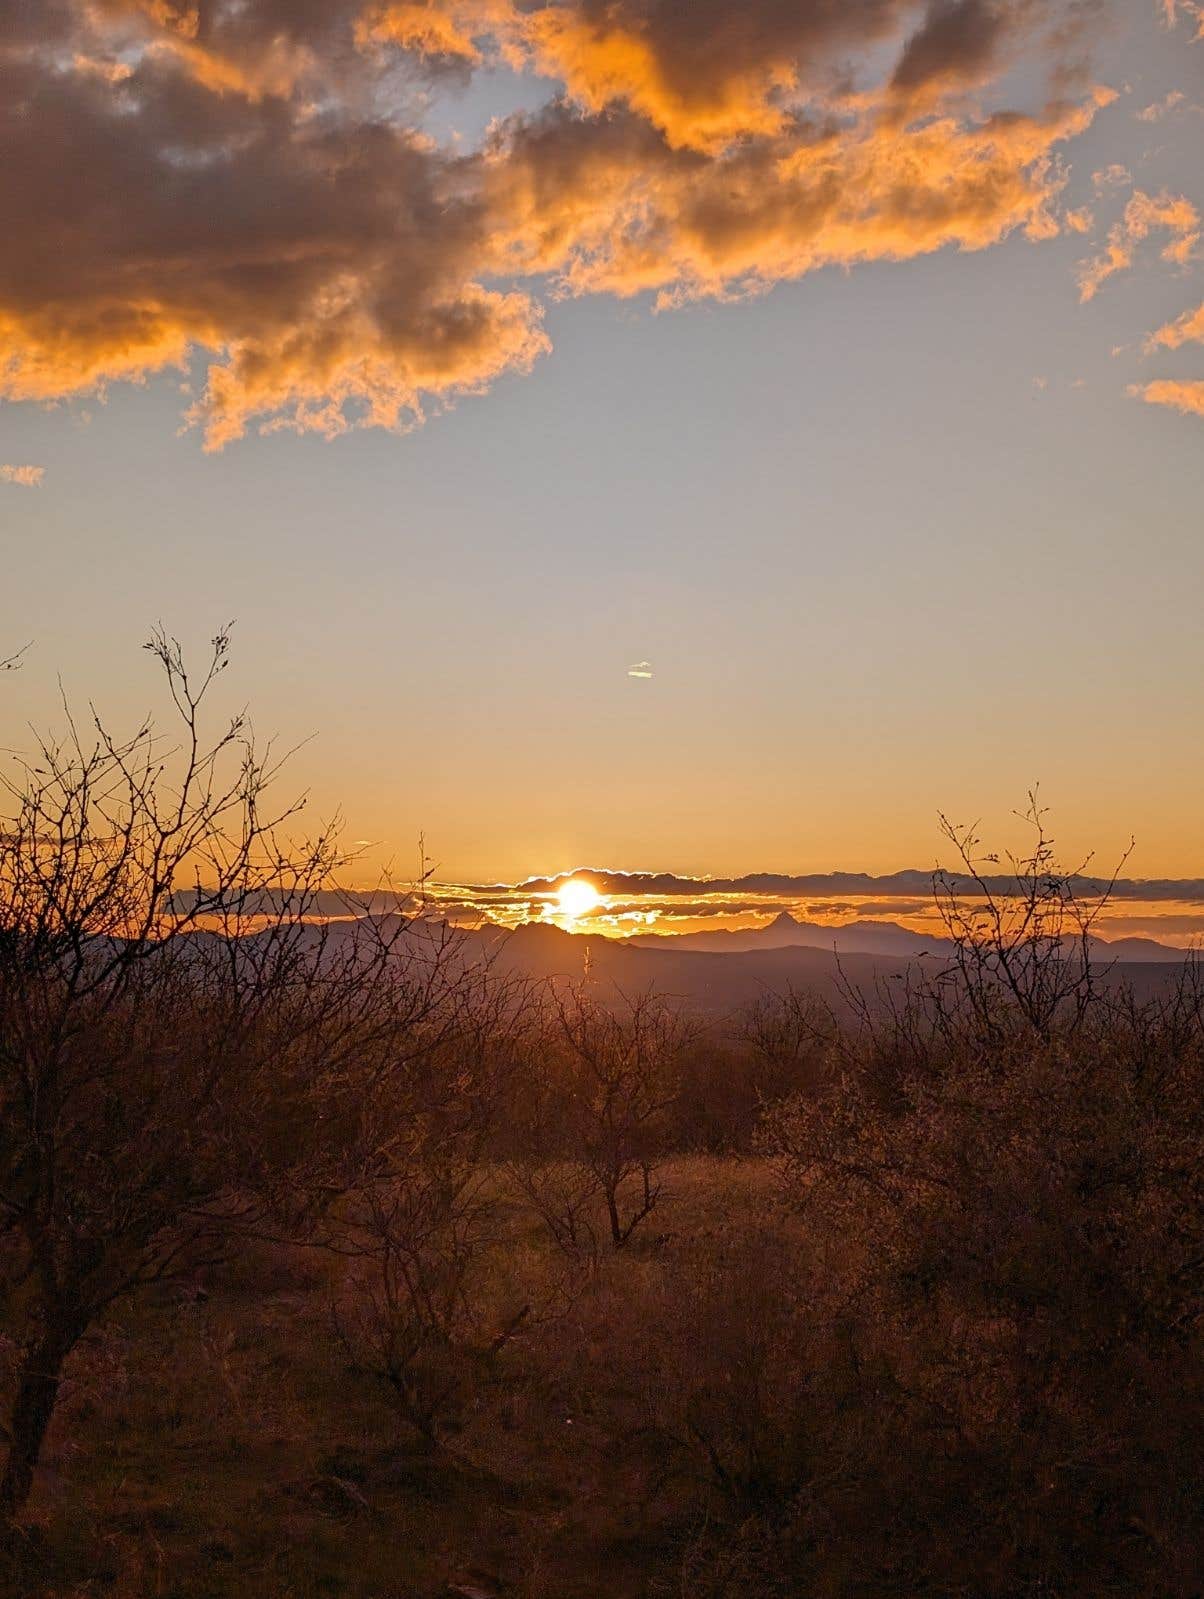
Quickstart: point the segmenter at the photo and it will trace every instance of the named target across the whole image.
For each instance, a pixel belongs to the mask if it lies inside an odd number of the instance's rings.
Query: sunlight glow
[[[557,892],[557,898],[560,914],[570,918],[576,918],[587,914],[601,903],[602,897],[591,883],[586,880],[573,878],[561,885]]]

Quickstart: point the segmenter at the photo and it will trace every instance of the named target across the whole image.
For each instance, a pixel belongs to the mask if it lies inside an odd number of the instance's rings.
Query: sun
[[[591,883],[584,879],[572,878],[561,885],[556,895],[560,912],[564,916],[574,919],[585,915],[596,908],[602,902],[602,897]]]

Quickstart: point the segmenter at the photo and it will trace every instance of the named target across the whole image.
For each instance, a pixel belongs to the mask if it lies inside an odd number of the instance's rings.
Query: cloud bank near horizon
[[[500,894],[532,895],[551,894],[564,882],[576,876],[588,878],[602,894],[641,897],[724,895],[791,897],[871,898],[879,901],[931,899],[935,869],[905,869],[882,875],[848,871],[802,874],[764,872],[728,877],[697,877],[673,873],[631,872],[582,866],[547,877],[533,877],[514,884],[475,885],[477,895]],[[1076,895],[1087,898],[1109,891],[1113,899],[1179,902],[1204,901],[1204,878],[1150,879],[1097,877],[1075,874],[1065,879]],[[1015,878],[1006,874],[984,875],[983,882],[993,893],[1005,893],[1015,886]],[[973,892],[973,885],[964,875],[951,870],[945,874],[965,893]]]

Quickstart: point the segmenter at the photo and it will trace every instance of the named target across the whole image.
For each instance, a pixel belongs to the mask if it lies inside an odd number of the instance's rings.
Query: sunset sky
[[[322,815],[341,807],[369,878],[390,858],[408,873],[420,830],[443,877],[506,882],[583,863],[703,874],[925,868],[938,852],[938,808],[1006,834],[1008,812],[1038,780],[1068,847],[1112,859],[1135,833],[1132,876],[1204,876],[1204,8],[1177,0],[560,0],[10,0],[0,8],[0,656],[30,646],[0,687],[0,745],[58,721],[59,689],[125,727],[159,702],[141,640],[158,620],[195,650],[236,617],[227,702],[249,701],[257,729],[297,744],[290,780]]]

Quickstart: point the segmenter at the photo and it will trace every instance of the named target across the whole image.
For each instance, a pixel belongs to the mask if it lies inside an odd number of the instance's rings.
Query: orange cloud
[[[1204,416],[1204,381],[1157,380],[1146,384],[1131,386],[1128,391],[1130,395],[1151,404],[1168,407],[1186,414]]]
[[[1137,190],[1126,207],[1125,222],[1130,238],[1144,239],[1155,229],[1170,230],[1176,237],[1163,251],[1164,258],[1173,259],[1180,242],[1195,233],[1198,238],[1199,214],[1195,206],[1183,196],[1173,196],[1165,191],[1155,198]]]
[[[262,433],[289,429],[332,438],[357,426],[403,431],[425,420],[423,395],[446,398],[483,391],[506,370],[526,371],[551,345],[539,325],[538,312],[526,295],[490,292],[474,284],[464,285],[455,301],[428,309],[414,326],[399,330],[387,329],[354,282],[295,324],[268,335],[249,336],[229,346],[226,359],[210,366],[204,396],[188,411],[185,422],[203,429],[206,450],[214,451],[243,436],[256,420]]]
[[[1169,29],[1177,26],[1180,14],[1195,20],[1197,31],[1195,36],[1196,40],[1204,40],[1204,6],[1197,0],[1160,0],[1165,24]]]
[[[288,97],[318,66],[310,40],[288,26],[273,26],[268,13],[276,9],[273,5],[220,10],[195,0],[86,0],[87,12],[102,32],[116,30],[128,49],[170,59],[210,92],[218,95],[233,94],[256,100],[266,97]]]
[[[472,38],[455,16],[435,5],[415,3],[386,3],[369,8],[356,20],[355,37],[361,49],[374,45],[391,44],[405,51],[413,51],[425,58],[444,58],[474,65],[482,58]]]
[[[1170,92],[1161,100],[1148,105],[1136,113],[1138,120],[1147,123],[1154,123],[1159,121],[1184,102],[1186,97],[1182,91],[1176,90]]]
[[[1040,17],[1054,18],[1054,35],[1065,47],[1076,32],[1074,7],[1029,5],[1026,0],[930,0],[916,26],[916,0],[850,0],[844,4],[799,5],[796,0],[759,0],[737,6],[723,0],[585,0],[521,9],[514,5],[502,20],[495,0],[448,0],[458,15],[488,5],[491,21],[511,60],[526,60],[539,72],[562,82],[571,98],[593,115],[622,104],[657,129],[671,148],[719,152],[740,139],[773,137],[788,133],[798,107],[818,101],[857,103],[865,91],[854,88],[849,56],[885,45],[893,49],[895,64],[877,92],[914,111],[939,105],[947,95],[987,81]]]
[[[796,69],[788,58],[761,57],[741,67],[694,77],[684,72],[644,33],[571,8],[552,7],[533,13],[527,20],[521,36],[537,71],[563,81],[570,96],[595,115],[620,100],[662,132],[671,147],[719,148],[740,137],[774,135],[784,128],[787,114],[780,97],[797,86]]]
[[[1174,196],[1165,191],[1154,198],[1138,189],[1129,200],[1122,220],[1109,230],[1105,251],[1095,257],[1080,263],[1079,277],[1080,301],[1089,302],[1108,278],[1131,267],[1135,258],[1135,246],[1156,230],[1168,230],[1173,236],[1161,252],[1162,260],[1183,265],[1193,256],[1200,239],[1199,214],[1195,206],[1183,196]]]
[[[1127,241],[1123,224],[1116,224],[1110,229],[1105,250],[1094,258],[1080,263],[1078,278],[1081,303],[1087,303],[1093,299],[1104,282],[1110,277],[1131,267],[1133,260],[1133,251]]]
[[[853,0],[847,5],[800,6],[793,0],[757,0],[735,7],[726,0],[696,0],[687,8],[675,0],[573,0],[537,6],[506,0],[429,0],[415,4],[384,0],[365,14],[362,36],[428,54],[443,40],[444,54],[479,60],[483,42],[506,64],[559,82],[577,107],[592,116],[622,104],[655,127],[672,147],[717,150],[737,139],[771,135],[787,127],[794,91],[800,89],[805,62],[813,74],[839,51],[856,51],[901,31],[916,8],[915,0]]]
[[[217,449],[254,426],[338,433],[351,426],[409,427],[431,406],[486,387],[504,370],[525,370],[548,348],[539,306],[522,291],[487,285],[490,225],[468,167],[414,134],[370,119],[313,115],[306,104],[229,94],[194,76],[171,54],[147,51],[124,82],[58,72],[29,49],[0,55],[0,101],[25,103],[26,116],[6,119],[0,192],[5,214],[23,219],[0,253],[0,399],[46,401],[133,381],[198,358],[206,365],[202,395],[185,418]]]
[[[1126,167],[1119,163],[1112,163],[1108,167],[1095,171],[1092,175],[1092,182],[1095,189],[1100,193],[1109,188],[1126,186],[1132,182],[1132,176]]]
[[[901,127],[888,117],[870,115],[854,126],[802,134],[790,145],[777,140],[743,145],[721,159],[667,148],[637,120],[611,119],[603,128],[585,128],[562,108],[512,127],[495,154],[496,213],[513,218],[505,248],[521,269],[556,273],[565,293],[606,292],[626,296],[656,289],[662,307],[705,296],[721,298],[758,291],[826,264],[907,259],[952,245],[965,250],[983,249],[1018,228],[1039,239],[1059,231],[1052,207],[1065,179],[1054,158],[1055,146],[1086,128],[1096,110],[1094,102],[1039,117],[1009,115],[975,123],[946,118]]]
[[[541,295],[651,292],[659,306],[755,293],[826,264],[907,259],[945,247],[980,250],[1017,231],[1037,241],[1060,231],[1061,147],[1085,131],[1109,91],[1013,106],[1003,73],[1041,18],[1085,15],[1072,0],[831,0],[800,6],[796,0],[569,0],[538,7],[512,0],[249,0],[221,7],[197,0],[51,0],[0,25],[0,101],[25,110],[0,124],[0,207],[19,222],[0,253],[0,399],[44,402],[196,365],[199,395],[184,418],[216,450],[252,431],[291,428],[331,436],[360,425],[405,430],[460,395],[481,392],[507,371],[525,372],[547,349]],[[495,61],[552,80],[543,109],[506,118],[466,155],[440,146],[416,124],[406,86],[452,68],[463,74]],[[1172,227],[1171,259],[1186,258],[1189,231],[1154,215],[1143,225]],[[1053,46],[1038,59],[1055,76]]]
[[[1165,325],[1150,335],[1146,342],[1146,349],[1151,351],[1157,348],[1177,349],[1189,342],[1204,343],[1204,303],[1193,311],[1186,312],[1174,322]]]
[[[41,486],[45,476],[45,467],[33,465],[0,465],[0,483],[32,488]]]

